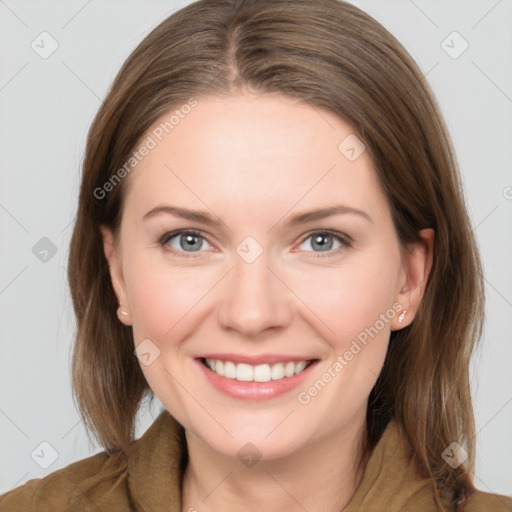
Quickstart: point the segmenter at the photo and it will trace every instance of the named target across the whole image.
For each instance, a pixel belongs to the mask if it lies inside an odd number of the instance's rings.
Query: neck
[[[343,510],[350,501],[361,481],[365,468],[358,472],[355,468],[360,456],[360,448],[365,425],[364,419],[344,426],[343,430],[334,433],[286,457],[273,460],[261,460],[251,467],[246,467],[236,458],[228,457],[213,450],[200,439],[187,430],[186,434],[189,457],[182,483],[182,512],[210,512],[253,511],[280,512],[284,511],[333,512]]]

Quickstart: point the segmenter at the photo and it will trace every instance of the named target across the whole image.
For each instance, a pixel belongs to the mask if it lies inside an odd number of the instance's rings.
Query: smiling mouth
[[[292,361],[280,363],[252,365],[244,363],[235,363],[231,361],[225,361],[214,359],[200,358],[202,364],[213,372],[222,377],[242,382],[269,382],[289,378],[302,372],[318,359],[295,362]]]

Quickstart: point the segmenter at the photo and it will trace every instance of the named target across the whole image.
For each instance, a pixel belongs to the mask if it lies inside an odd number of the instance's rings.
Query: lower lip
[[[221,392],[231,397],[244,400],[249,400],[258,401],[267,400],[284,394],[299,386],[307,377],[319,361],[314,361],[301,372],[290,377],[268,382],[243,382],[221,376],[206,367],[200,359],[195,359],[200,369],[212,385]]]

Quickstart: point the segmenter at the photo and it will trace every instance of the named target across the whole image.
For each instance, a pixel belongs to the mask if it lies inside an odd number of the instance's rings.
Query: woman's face
[[[115,252],[109,230],[102,228],[114,289],[127,314],[118,318],[132,327],[141,368],[152,390],[169,412],[191,433],[222,454],[234,457],[250,441],[265,459],[281,457],[364,424],[368,396],[383,366],[391,330],[408,325],[414,316],[430,266],[424,246],[419,245],[401,262],[398,241],[388,206],[370,164],[369,156],[349,125],[332,114],[294,99],[276,95],[240,96],[222,98],[199,97],[194,107],[182,109],[167,126],[172,112],[161,117],[146,134],[136,167],[127,178],[129,186],[123,212],[119,252]],[[223,362],[213,364],[224,377],[204,366],[203,357]],[[403,323],[398,322],[401,308],[408,310]],[[428,230],[421,234],[432,248]],[[327,216],[320,212],[335,208],[339,210]],[[302,370],[301,362],[315,361]]]

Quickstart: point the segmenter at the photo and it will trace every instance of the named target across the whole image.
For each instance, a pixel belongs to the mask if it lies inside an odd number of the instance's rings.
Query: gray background
[[[0,309],[0,451],[0,493],[102,450],[89,444],[71,397],[69,364],[73,339],[73,316],[65,274],[67,255],[77,201],[80,167],[86,133],[113,77],[133,47],[171,12],[190,2],[162,1],[32,1],[0,0]],[[353,2],[381,22],[400,40],[420,65],[437,96],[451,132],[460,163],[473,226],[479,242],[485,268],[487,303],[485,332],[472,369],[477,428],[476,486],[485,491],[512,495],[512,292],[512,178],[511,174],[512,100],[511,44],[512,8],[511,0],[448,1],[406,0],[385,2],[374,0]],[[137,437],[143,433],[159,412],[159,402],[150,410],[144,406],[138,418]],[[51,40],[42,33],[46,30],[58,44],[57,50],[45,60],[30,46],[34,40],[39,52],[50,50]],[[456,58],[466,40],[469,48]]]

